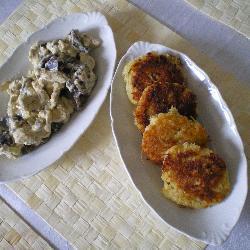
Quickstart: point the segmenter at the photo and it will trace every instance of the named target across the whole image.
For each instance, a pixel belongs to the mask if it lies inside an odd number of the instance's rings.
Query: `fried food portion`
[[[204,208],[210,206],[223,200],[229,192],[230,188],[228,173],[224,161],[216,154],[211,150],[207,148],[202,148],[194,144],[185,143],[182,145],[177,145],[170,148],[166,153],[162,169],[162,179],[164,182],[164,186],[162,190],[165,197],[166,197],[180,205],[193,208]]]
[[[180,114],[190,117],[196,118],[196,97],[191,91],[191,90],[184,86],[177,83],[167,83],[163,84],[162,83],[158,84],[153,84],[145,88],[134,112],[135,124],[141,132],[144,132],[145,128],[149,123],[149,119],[150,117],[159,113],[167,113],[172,106],[176,108]]]
[[[126,89],[129,99],[133,104],[137,104],[141,96],[144,89],[148,86],[154,83],[160,83],[164,84],[168,82],[172,83],[176,82],[181,83],[185,82],[183,76],[181,72],[181,62],[179,58],[171,55],[166,54],[162,55],[154,52],[150,52],[145,55],[138,58],[128,63],[124,68],[123,73],[124,79],[126,83]]]
[[[164,155],[168,149],[177,144],[182,144],[186,142],[195,143],[199,145],[203,145],[206,144],[208,137],[205,128],[198,122],[194,120],[191,120],[186,117],[179,114],[176,108],[171,108],[168,113],[161,113],[150,118],[150,124],[146,128],[143,134],[142,145],[142,150],[148,158],[158,164],[162,164],[164,157]]]

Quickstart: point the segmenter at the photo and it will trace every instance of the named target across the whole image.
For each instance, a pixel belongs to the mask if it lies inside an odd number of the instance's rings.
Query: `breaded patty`
[[[224,161],[216,154],[211,150],[207,148],[202,148],[194,144],[186,143],[185,144],[173,146],[166,153],[162,168],[162,180],[164,181],[163,194],[165,196],[178,204],[188,207],[197,208],[202,208],[210,206],[223,200],[229,192],[230,188],[228,173]]]
[[[190,117],[196,118],[196,97],[191,91],[191,90],[184,86],[177,83],[167,83],[163,84],[162,83],[158,84],[153,84],[145,88],[134,112],[135,122],[136,125],[141,132],[144,132],[145,128],[149,123],[150,116],[160,113],[167,113],[172,106],[176,108],[180,114]]]
[[[161,113],[150,118],[150,124],[146,128],[143,134],[142,145],[142,150],[148,158],[158,164],[162,164],[164,157],[165,152],[171,147],[177,144],[181,144],[186,142],[195,143],[199,145],[204,145],[207,141],[208,137],[206,132],[203,126],[198,122],[194,120],[191,120],[186,117],[179,114],[176,108],[171,108],[168,113]]]
[[[133,104],[137,104],[141,96],[144,89],[148,86],[154,83],[164,83],[168,82],[172,83],[174,82],[183,83],[184,79],[181,70],[181,62],[179,58],[168,54],[160,55],[154,52],[150,52],[145,55],[138,58],[128,63],[124,68],[123,73],[124,79],[126,83],[126,88],[129,99]]]

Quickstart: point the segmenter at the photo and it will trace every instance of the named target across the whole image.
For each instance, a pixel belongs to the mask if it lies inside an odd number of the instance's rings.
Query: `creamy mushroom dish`
[[[94,58],[89,55],[89,52],[100,45],[100,41],[91,37],[85,33],[81,33],[77,30],[72,30],[65,39],[56,40],[34,44],[31,48],[29,54],[29,59],[34,68],[27,75],[15,80],[6,82],[0,85],[0,90],[8,92],[9,100],[7,110],[7,116],[0,119],[0,153],[10,158],[15,158],[32,150],[36,147],[45,142],[67,122],[73,113],[81,109],[94,86],[97,78],[94,72],[95,62]]]

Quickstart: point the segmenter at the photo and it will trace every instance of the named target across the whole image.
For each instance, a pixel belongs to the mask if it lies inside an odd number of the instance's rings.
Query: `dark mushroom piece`
[[[89,48],[83,45],[83,43],[81,41],[80,34],[79,36],[79,31],[77,30],[73,30],[69,33],[68,38],[68,39],[71,43],[73,47],[77,49],[81,52],[87,53],[89,52]]]
[[[51,125],[51,133],[53,134],[57,132],[61,129],[64,124],[65,123],[57,122],[53,122]]]
[[[59,67],[59,63],[58,59],[54,56],[51,56],[47,61],[44,66],[45,68],[46,69],[50,71],[58,71]]]
[[[0,146],[3,145],[5,145],[10,146],[14,144],[14,141],[12,136],[10,135],[9,131],[8,122],[8,118],[6,117],[4,117],[0,119]]]
[[[21,154],[23,155],[28,153],[34,150],[36,146],[32,145],[23,145],[22,149],[21,150]]]

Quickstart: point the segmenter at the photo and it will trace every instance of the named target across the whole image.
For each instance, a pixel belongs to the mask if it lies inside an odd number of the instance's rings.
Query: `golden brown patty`
[[[146,128],[143,134],[142,145],[142,151],[146,154],[147,158],[159,164],[163,162],[165,152],[171,147],[177,144],[181,144],[186,142],[195,143],[199,145],[204,145],[207,141],[207,134],[205,130],[201,124],[197,121],[191,120],[186,117],[179,114],[175,108],[171,108],[168,113],[161,113],[150,118],[150,124]]]
[[[144,89],[148,86],[154,83],[160,83],[164,84],[167,82],[173,83],[174,82],[183,83],[184,79],[180,69],[181,64],[180,59],[174,56],[166,54],[164,55],[160,55],[154,52],[149,53],[140,57],[128,63],[124,68],[123,73],[124,79],[126,83],[126,87],[127,93],[129,98],[132,103],[137,104],[141,96]]]
[[[167,83],[163,84],[153,84],[145,88],[134,112],[135,122],[136,125],[141,132],[144,132],[145,128],[149,123],[150,116],[160,113],[164,113],[168,112],[171,107],[176,107],[179,113],[186,116],[196,118],[196,96],[186,87],[177,83]]]
[[[229,192],[230,186],[226,166],[223,160],[211,150],[207,148],[202,148],[194,144],[185,143],[185,144],[171,147],[166,153],[162,169],[162,179],[164,182],[163,194],[168,198],[180,205],[195,208],[201,208],[210,206],[223,200]]]

